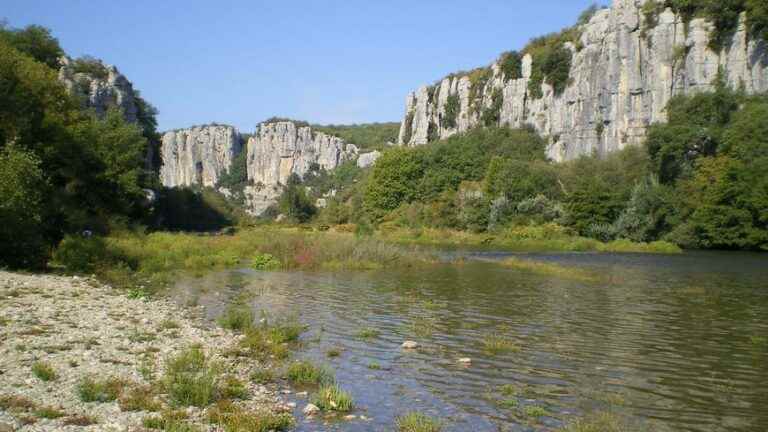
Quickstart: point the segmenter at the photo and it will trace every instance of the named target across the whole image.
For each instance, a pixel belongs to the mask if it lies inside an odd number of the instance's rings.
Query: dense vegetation
[[[110,226],[145,218],[147,211],[144,188],[154,184],[154,175],[146,170],[145,157],[150,145],[146,136],[155,134],[154,108],[142,100],[139,113],[142,123],[136,125],[127,123],[119,111],[113,109],[103,118],[97,118],[81,108],[80,103],[69,96],[57,78],[58,59],[62,51],[57,42],[44,28],[33,26],[20,30],[3,28],[0,32],[0,176],[0,243],[13,247],[3,247],[0,253],[0,266],[33,267],[44,264],[52,248],[64,234],[84,231],[106,232]]]
[[[421,147],[389,149],[366,176],[365,172],[348,192],[333,199],[328,208],[319,214],[322,221],[372,223],[385,231],[393,229],[444,229],[496,233],[514,231],[529,236],[577,235],[607,241],[625,239],[637,242],[648,242],[662,239],[693,248],[768,249],[768,138],[768,96],[747,97],[720,84],[716,92],[676,98],[669,103],[669,123],[652,126],[646,147],[632,147],[604,157],[588,156],[557,165],[545,160],[545,141],[532,131],[497,128],[478,129]]]
[[[400,125],[399,123],[390,122],[388,123],[376,123],[345,125],[312,125],[313,131],[322,132],[339,137],[350,143],[355,144],[358,148],[368,150],[378,149],[379,150],[384,149],[388,142],[396,143],[398,136]]]

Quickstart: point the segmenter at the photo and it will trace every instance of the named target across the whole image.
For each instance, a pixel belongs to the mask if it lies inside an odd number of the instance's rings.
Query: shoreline
[[[0,272],[0,431],[89,430],[148,430],[146,418],[162,415],[172,409],[183,412],[183,424],[193,430],[211,430],[210,417],[211,406],[179,406],[169,401],[168,394],[158,389],[168,360],[194,345],[199,345],[209,360],[229,376],[242,379],[242,397],[235,402],[240,409],[286,415],[293,409],[280,395],[290,391],[282,385],[253,383],[248,377],[262,365],[258,360],[227,357],[224,353],[228,347],[234,347],[242,337],[220,327],[207,325],[195,309],[185,309],[166,299],[129,298],[125,291],[113,288],[89,277]],[[103,402],[84,402],[81,388],[85,379],[121,382],[119,396]],[[136,394],[155,391],[154,402],[138,408],[126,402],[134,390]]]

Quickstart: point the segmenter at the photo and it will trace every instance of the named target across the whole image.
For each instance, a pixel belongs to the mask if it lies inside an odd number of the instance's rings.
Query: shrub
[[[166,360],[165,373],[163,380],[164,387],[173,402],[183,406],[191,406],[204,407],[215,400],[217,389],[216,385],[219,375],[217,368],[207,359],[205,354],[199,346],[193,346]]]
[[[441,125],[446,128],[452,129],[456,127],[459,113],[461,108],[458,94],[450,94],[447,98],[445,103],[444,112],[441,118]]]
[[[263,271],[276,270],[280,268],[281,264],[279,260],[272,255],[268,253],[264,253],[262,254],[258,254],[253,257],[251,263],[252,268]]]
[[[504,81],[506,82],[512,80],[522,78],[522,57],[520,53],[516,51],[511,51],[503,54],[502,55],[499,62],[500,68],[504,76]]]
[[[259,432],[282,431],[289,430],[294,424],[294,419],[290,414],[284,413],[277,414],[265,410],[261,411],[248,411],[238,406],[230,401],[221,401],[207,411],[207,420],[213,424],[219,426],[226,432]]]
[[[63,266],[69,271],[79,273],[91,273],[98,267],[109,260],[109,252],[106,244],[102,238],[96,236],[88,237],[69,235],[62,240],[55,252],[53,258],[56,263]]]
[[[218,320],[219,325],[227,329],[239,331],[244,331],[248,329],[253,325],[254,319],[254,313],[250,307],[242,305],[235,305],[229,307],[223,315]]]

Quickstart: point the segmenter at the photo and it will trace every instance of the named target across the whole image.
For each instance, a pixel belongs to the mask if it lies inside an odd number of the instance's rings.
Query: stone
[[[221,125],[205,125],[165,132],[162,137],[161,151],[162,165],[160,171],[160,180],[164,187],[202,186],[211,187],[216,187],[222,175],[230,170],[234,158],[243,150],[239,132],[233,126]]]
[[[15,431],[15,427],[12,425],[8,423],[0,423],[0,432],[13,432]]]
[[[413,341],[406,341],[402,343],[401,347],[405,349],[415,349],[419,347],[419,345],[417,342]]]
[[[301,177],[313,170],[333,170],[345,161],[357,159],[358,150],[355,145],[346,143],[343,139],[320,132],[313,132],[309,126],[300,126],[290,121],[278,121],[261,124],[247,143],[247,170],[249,183],[253,186],[246,193],[246,201],[249,212],[254,215],[260,215],[271,205],[275,203],[288,179],[294,174]]]
[[[112,65],[101,65],[106,69],[107,77],[98,77],[88,74],[75,72],[73,62],[69,57],[61,57],[58,77],[67,91],[81,101],[85,108],[91,108],[99,117],[103,117],[110,108],[115,107],[119,108],[128,122],[136,123],[138,110],[135,99],[136,95],[131,82]]]
[[[381,152],[375,150],[367,153],[362,153],[358,156],[357,163],[358,168],[367,168],[373,165],[377,159],[381,156]]]
[[[600,11],[582,28],[581,49],[567,43],[573,54],[569,85],[558,95],[549,84],[542,84],[543,97],[536,99],[529,93],[528,84],[531,76],[532,58],[524,55],[521,78],[506,80],[497,62],[491,65],[492,76],[478,93],[480,109],[491,106],[493,92],[501,91],[500,125],[515,128],[530,125],[549,140],[547,154],[553,161],[565,161],[596,152],[601,155],[643,143],[649,124],[666,121],[665,108],[672,96],[714,90],[719,68],[724,69],[726,81],[734,88],[742,87],[750,94],[768,91],[768,44],[749,38],[746,26],[746,15],[742,14],[732,40],[721,52],[713,52],[709,46],[712,24],[700,18],[692,19],[686,28],[685,20],[668,9],[659,15],[656,27],[641,32],[644,16],[641,10],[644,0],[613,0],[612,7]],[[425,86],[407,95],[405,115],[401,123],[398,144],[409,146],[424,145],[432,135],[442,139],[481,125],[481,110],[469,103],[471,84],[467,75],[453,75],[445,78],[432,90]],[[449,95],[458,95],[460,110],[455,128],[441,123]],[[681,46],[687,47],[687,54],[681,59],[675,56]]]
[[[320,411],[319,407],[311,403],[306,405],[302,411],[304,415],[309,416],[313,416],[319,413]]]
[[[471,358],[460,358],[459,357],[458,362],[462,364],[467,365],[471,364],[472,362]]]

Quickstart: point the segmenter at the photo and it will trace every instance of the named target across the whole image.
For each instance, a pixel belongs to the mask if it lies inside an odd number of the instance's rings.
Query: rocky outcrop
[[[366,168],[372,166],[375,162],[381,155],[382,153],[378,151],[374,150],[374,151],[366,153],[361,153],[357,160],[357,166],[360,168]]]
[[[247,169],[249,182],[252,186],[247,187],[245,193],[249,209],[253,214],[260,214],[276,200],[291,175],[295,174],[301,177],[313,170],[332,170],[345,161],[357,158],[358,150],[355,145],[347,143],[340,138],[320,132],[313,132],[309,126],[300,127],[289,120],[262,124],[247,143]]]
[[[498,61],[490,66],[490,77],[477,92],[477,102],[471,101],[472,83],[468,74],[450,76],[431,87],[423,87],[407,96],[405,117],[401,124],[399,144],[413,146],[444,138],[480,125],[482,110],[492,107],[494,93],[501,96],[498,124],[515,128],[530,124],[542,135],[549,137],[548,155],[552,160],[561,161],[592,153],[603,154],[643,142],[648,126],[653,123],[666,121],[665,107],[673,95],[713,90],[720,69],[729,84],[752,93],[768,91],[768,47],[765,41],[751,40],[746,31],[745,16],[741,17],[737,30],[729,44],[717,53],[708,46],[713,25],[702,19],[695,19],[687,23],[668,8],[659,15],[657,24],[650,29],[640,8],[647,0],[614,0],[612,8],[598,11],[582,29],[580,44],[565,44],[573,53],[569,84],[560,95],[547,83],[542,84],[542,97],[536,98],[529,90],[533,59],[528,54],[522,58],[522,78],[506,79]],[[458,113],[454,127],[448,127],[445,116],[449,98],[458,99]]]
[[[161,149],[162,166],[160,170],[160,179],[162,184],[167,187],[197,186],[215,187],[219,181],[221,175],[229,170],[233,160],[242,150],[240,135],[234,127],[223,125],[207,125],[167,132],[163,135]]]
[[[137,108],[133,86],[127,78],[119,72],[115,66],[104,65],[99,61],[94,60],[93,63],[98,65],[104,72],[99,76],[93,74],[76,72],[75,61],[64,56],[60,61],[59,79],[67,89],[69,93],[75,95],[83,104],[87,108],[93,109],[97,115],[102,116],[112,107],[117,107],[121,109],[127,121],[133,123],[137,121]]]

